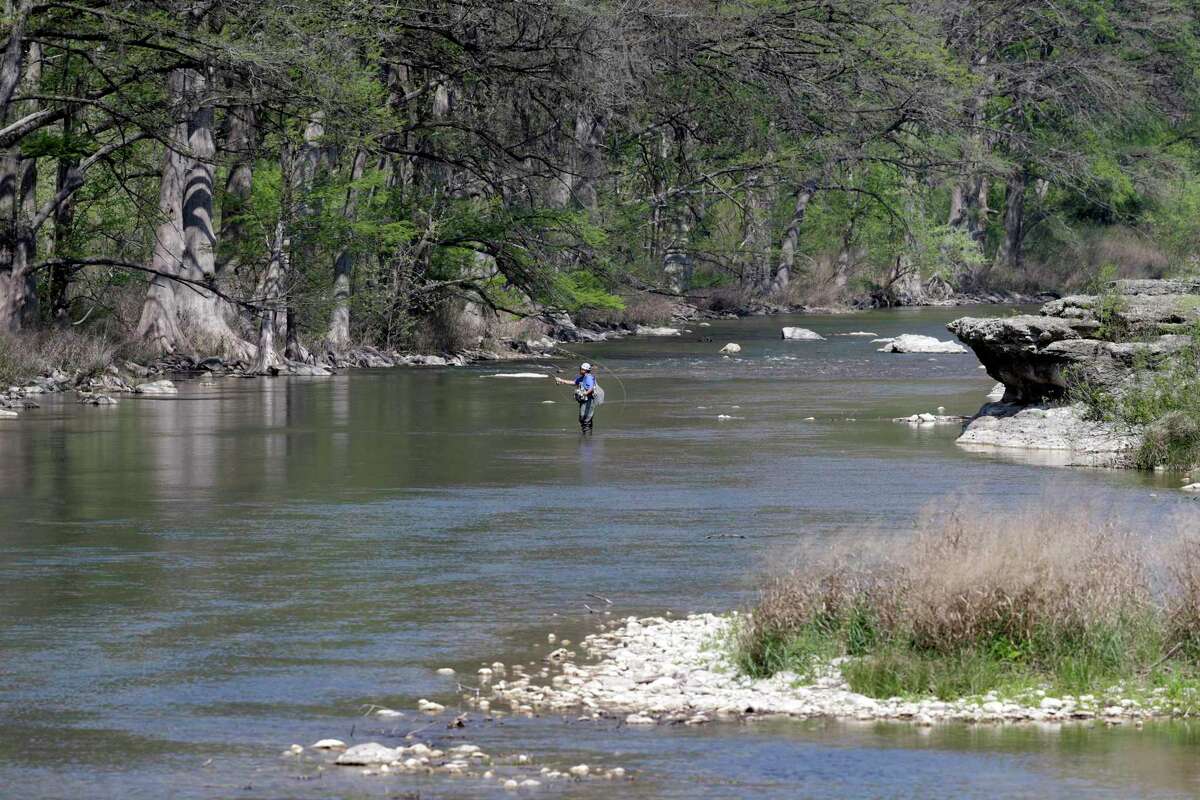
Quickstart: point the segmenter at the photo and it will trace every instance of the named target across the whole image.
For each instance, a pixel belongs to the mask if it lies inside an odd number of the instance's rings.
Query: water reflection
[[[297,781],[276,757],[287,744],[372,728],[357,715],[366,702],[410,708],[419,697],[453,701],[453,686],[432,671],[448,664],[470,675],[483,659],[537,656],[549,629],[577,638],[593,624],[588,593],[612,598],[614,614],[727,609],[750,601],[754,574],[807,539],[902,531],[922,507],[962,491],[999,509],[1083,494],[1154,531],[1172,514],[1195,515],[1195,505],[1154,477],[1104,471],[1050,470],[968,454],[953,445],[954,430],[915,431],[890,419],[945,405],[949,413],[972,413],[992,385],[969,356],[926,358],[879,354],[865,339],[832,335],[853,330],[938,334],[950,311],[718,323],[708,332],[716,342],[628,340],[587,347],[586,354],[616,372],[592,437],[580,437],[572,405],[548,382],[482,378],[489,370],[363,370],[332,377],[184,383],[177,399],[129,398],[113,409],[75,406],[58,397],[0,431],[0,784],[13,796],[224,797],[250,782],[267,794],[292,797],[375,796],[415,789],[329,774],[320,785]],[[642,770],[630,793],[647,797],[794,796],[799,784],[808,796],[978,796],[1175,796],[1195,788],[1192,727],[1176,725],[1141,732],[1067,729],[1057,733],[955,727],[922,733],[907,729],[788,723],[640,732],[549,718],[483,726],[468,733],[491,750],[526,749],[566,763],[618,758]],[[782,342],[777,327],[794,322],[831,336],[826,343]],[[714,352],[727,340],[744,346],[736,360]],[[455,795],[488,795],[487,788],[455,784]],[[579,786],[571,791],[605,797],[604,787]],[[414,787],[438,795],[446,786]]]

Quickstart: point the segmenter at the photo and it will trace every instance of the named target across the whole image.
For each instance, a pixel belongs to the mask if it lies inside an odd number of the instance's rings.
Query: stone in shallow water
[[[725,345],[719,352],[727,354],[739,353],[742,349],[740,345],[736,343],[730,342]]]
[[[346,744],[342,740],[330,738],[322,739],[310,746],[314,749],[342,749],[346,748]]]
[[[370,742],[351,747],[337,758],[336,764],[346,766],[367,766],[391,763],[399,758],[400,754],[399,750],[387,747],[376,742]]]
[[[817,333],[809,329],[798,327],[785,327],[781,329],[781,338],[785,340],[804,341],[821,341],[825,338]]]
[[[960,354],[968,352],[966,348],[954,341],[940,341],[934,337],[921,335],[903,334],[880,347],[878,352],[895,353],[926,353],[949,354]]]
[[[179,392],[172,381],[166,379],[157,381],[143,383],[136,386],[134,390],[137,394],[156,395],[173,395]]]

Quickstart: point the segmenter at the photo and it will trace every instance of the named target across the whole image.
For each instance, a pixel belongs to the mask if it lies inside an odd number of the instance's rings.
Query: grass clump
[[[805,677],[838,656],[842,673],[853,690],[873,697],[930,696],[951,700],[996,691],[1017,695],[1042,687],[1064,694],[1100,693],[1117,684],[1151,687],[1170,680],[1198,687],[1192,665],[1200,650],[1200,543],[1189,544],[1171,563],[1168,594],[1152,594],[1154,572],[1134,535],[1083,510],[1064,515],[1059,509],[1006,517],[975,510],[926,515],[904,547],[858,546],[853,555],[834,551],[806,557],[793,568],[768,580],[734,647],[739,668],[755,677],[789,670]]]
[[[19,335],[0,334],[0,389],[12,385],[25,383],[39,376],[59,370],[69,375],[79,374],[86,377],[98,373],[112,362],[118,350],[117,346],[105,336],[65,329],[51,329],[23,333]]]

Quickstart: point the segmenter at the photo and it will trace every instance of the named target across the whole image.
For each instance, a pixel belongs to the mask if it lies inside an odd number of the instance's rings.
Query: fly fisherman
[[[575,387],[574,397],[579,404],[579,420],[582,433],[586,434],[592,430],[594,409],[596,404],[596,380],[592,372],[592,364],[585,362],[580,365],[578,377],[571,381],[555,377],[556,383]]]

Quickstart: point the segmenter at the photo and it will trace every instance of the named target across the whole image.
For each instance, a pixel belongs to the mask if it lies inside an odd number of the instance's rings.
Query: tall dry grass
[[[0,387],[27,382],[39,376],[59,370],[69,375],[79,374],[85,377],[96,374],[112,363],[121,348],[115,341],[94,331],[82,332],[65,327],[25,332],[18,335],[0,334]]]
[[[1171,552],[1148,553],[1143,535],[1089,507],[1054,504],[1012,515],[965,505],[922,516],[913,536],[868,537],[841,547],[803,553],[792,567],[767,579],[738,643],[737,654],[743,669],[754,675],[786,670],[803,672],[813,661],[843,655],[855,657],[843,670],[855,688],[870,693],[932,692],[941,695],[986,690],[989,684],[1038,676],[1077,688],[1100,681],[1124,679],[1167,657],[1200,652],[1200,542],[1174,545]]]

